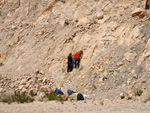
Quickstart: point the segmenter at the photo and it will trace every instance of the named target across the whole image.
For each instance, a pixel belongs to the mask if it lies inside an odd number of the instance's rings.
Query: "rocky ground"
[[[0,93],[12,94],[12,92],[16,90],[29,92],[32,90],[39,95],[43,90],[46,91],[54,90],[56,87],[65,92],[69,89],[89,95],[91,100],[103,100],[108,99],[118,101],[116,100],[123,101],[119,98],[124,96],[126,101],[130,98],[135,101],[146,102],[150,100],[150,53],[150,41],[149,37],[150,35],[149,28],[150,30],[149,17],[150,11],[148,10],[144,11],[146,0],[141,1],[127,0],[87,0],[86,2],[82,0],[9,0],[1,0],[0,3],[0,76]],[[66,73],[67,61],[67,57],[70,52],[74,53],[78,51],[83,51],[83,56],[81,60],[80,68],[70,73]],[[13,106],[18,106],[14,104]]]

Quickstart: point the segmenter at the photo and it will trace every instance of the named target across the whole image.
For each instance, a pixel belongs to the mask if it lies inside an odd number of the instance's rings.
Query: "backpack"
[[[82,94],[80,93],[78,93],[77,96],[77,100],[84,100],[84,98]]]
[[[71,95],[72,93],[72,92],[69,88],[67,91],[68,95]]]
[[[63,95],[63,93],[60,89],[56,88],[55,91],[56,92],[62,95]]]

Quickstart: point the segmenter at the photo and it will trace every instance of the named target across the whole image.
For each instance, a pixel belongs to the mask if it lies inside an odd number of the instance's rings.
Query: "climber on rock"
[[[73,69],[73,63],[72,54],[71,52],[68,56],[68,63],[67,72],[71,72]]]
[[[146,0],[146,4],[145,9],[150,9],[150,0]]]
[[[79,68],[81,55],[78,51],[75,55],[75,67],[76,69]]]

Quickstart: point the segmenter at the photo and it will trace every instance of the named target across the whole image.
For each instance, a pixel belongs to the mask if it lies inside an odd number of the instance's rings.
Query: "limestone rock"
[[[135,59],[137,55],[135,52],[129,52],[131,51],[127,52],[124,54],[125,58],[127,61],[131,61]]]
[[[127,80],[127,85],[130,85],[131,83],[131,81],[129,80]]]
[[[39,30],[38,35],[43,35],[44,33],[44,31],[40,31]]]
[[[124,93],[120,93],[120,96],[123,97],[124,95]]]
[[[138,15],[143,11],[145,10],[140,8],[135,8],[137,9],[134,9],[131,13],[133,17]]]
[[[15,88],[16,87],[15,83],[13,83],[9,86],[12,88]]]
[[[85,25],[89,23],[91,21],[89,19],[85,17],[82,17],[78,19],[78,21],[77,25]]]
[[[99,81],[102,82],[103,82],[103,78],[100,78]]]
[[[20,91],[21,90],[24,88],[24,85],[21,85],[18,87]]]
[[[49,89],[45,86],[42,86],[40,90],[42,92],[47,92],[48,90]]]
[[[133,78],[137,79],[139,77],[135,74],[134,73]]]
[[[146,102],[150,101],[150,91],[145,91],[143,95],[144,95],[144,100],[143,100],[146,104]]]
[[[27,79],[22,79],[20,82],[21,85],[25,85],[27,81]]]
[[[129,96],[132,92],[132,90],[129,90],[128,93]]]
[[[111,18],[109,15],[104,15],[104,18],[98,21],[99,24],[104,24],[107,20]]]
[[[141,65],[145,60],[149,58],[150,54],[150,39],[149,39],[145,47],[140,56],[138,60],[137,65]]]
[[[3,93],[4,92],[3,88],[0,88],[0,93]]]
[[[108,86],[105,87],[106,90],[110,90],[110,87]]]
[[[45,83],[49,82],[47,81],[49,80],[45,77],[44,77],[42,82]]]
[[[102,12],[100,12],[96,14],[96,18],[99,19],[103,19],[104,15],[104,13]]]
[[[131,73],[134,74],[135,72],[135,70],[132,70]]]
[[[11,29],[14,30],[17,28],[15,25],[12,25]]]
[[[118,61],[117,66],[121,66],[125,63],[123,62],[119,62]]]
[[[22,92],[26,92],[28,90],[26,88],[22,88]]]
[[[140,26],[136,26],[132,31],[133,35],[133,37],[138,38],[141,34],[140,29],[141,27]]]

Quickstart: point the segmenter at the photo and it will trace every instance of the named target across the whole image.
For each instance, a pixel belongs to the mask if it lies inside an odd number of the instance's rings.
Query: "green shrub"
[[[126,97],[124,96],[119,97],[122,99],[123,99]]]
[[[143,92],[142,90],[137,90],[139,91],[135,92],[136,97],[137,96],[141,96]]]
[[[127,100],[132,100],[132,97],[128,97]]]
[[[14,103],[15,102],[21,103],[28,102],[26,103],[30,102],[33,102],[34,100],[35,99],[31,97],[29,96],[28,96],[26,92],[15,91],[13,96],[12,94],[11,97]]]
[[[101,101],[100,104],[103,105],[104,105],[104,101]]]
[[[68,99],[68,97],[66,97],[62,95],[61,95],[58,93],[54,91],[49,92],[51,93],[46,94],[49,101],[55,100],[62,101],[67,101]]]
[[[29,96],[28,96],[26,92],[22,92],[22,93],[19,91],[15,91],[13,95],[9,95],[3,94],[0,95],[0,102],[8,103],[9,104],[13,102],[21,103],[28,102],[26,103],[30,102],[33,102],[34,100],[34,98],[32,98]]]

